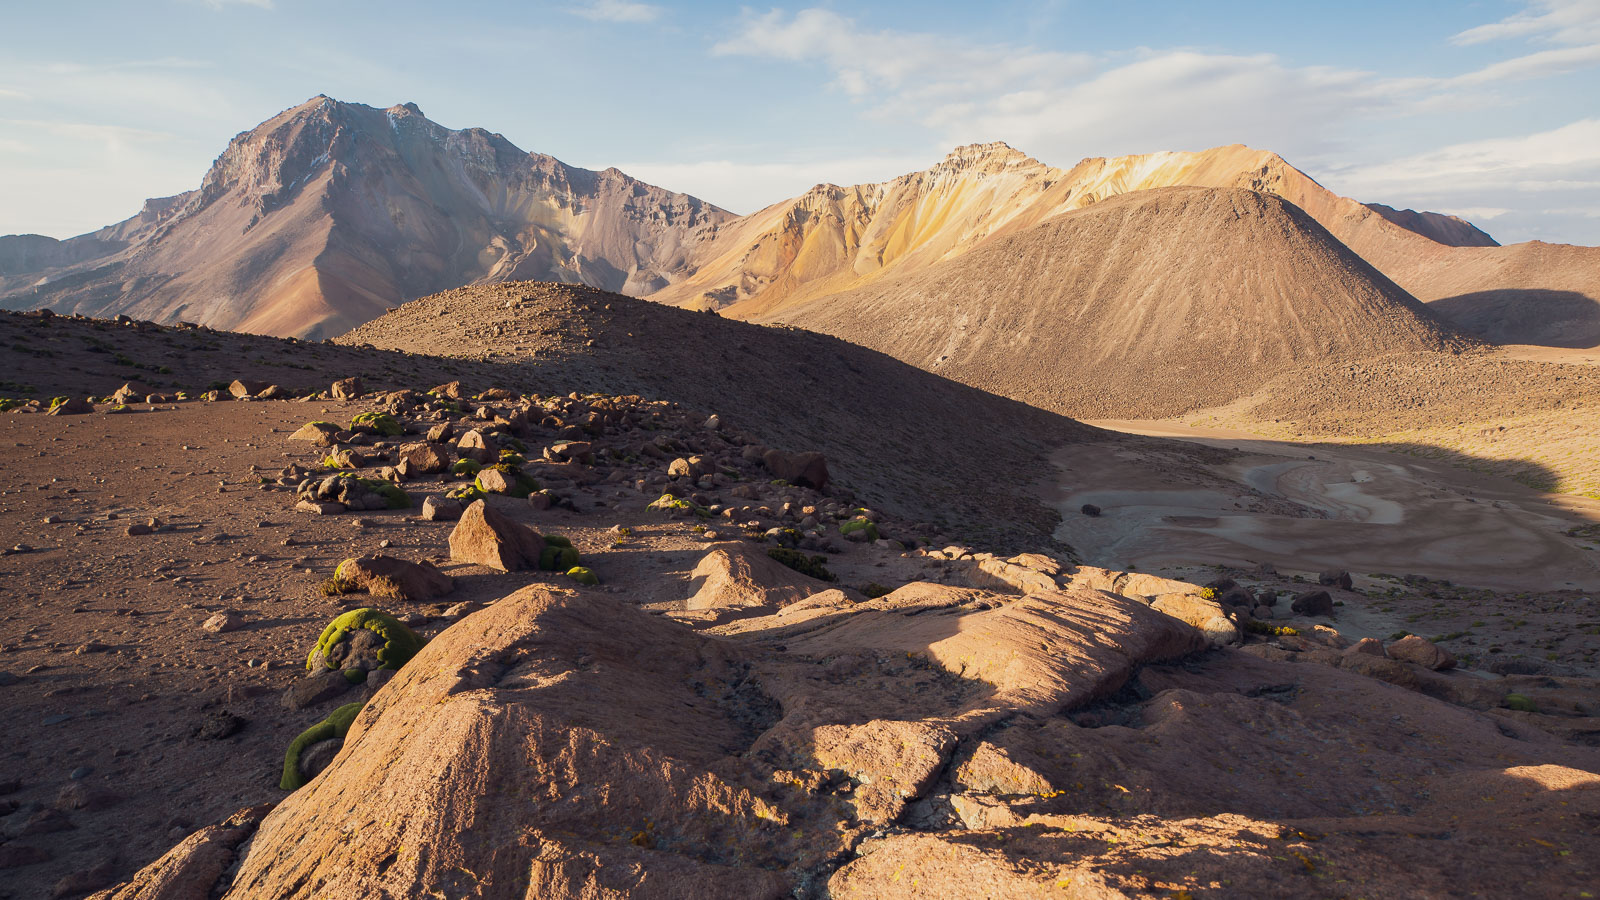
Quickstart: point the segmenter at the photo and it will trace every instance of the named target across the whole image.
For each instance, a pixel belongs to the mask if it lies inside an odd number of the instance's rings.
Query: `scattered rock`
[[[269,382],[250,380],[235,380],[229,385],[228,392],[235,399],[251,398],[271,386]]]
[[[1387,653],[1390,658],[1416,664],[1432,670],[1439,671],[1450,669],[1457,665],[1453,655],[1424,638],[1414,635],[1409,635],[1388,645]]]
[[[796,571],[776,561],[760,547],[739,543],[720,546],[709,551],[690,574],[690,587],[693,592],[686,601],[686,609],[715,609],[733,607],[767,606],[781,608],[832,588],[829,584]]]
[[[1367,637],[1361,639],[1344,651],[1347,654],[1361,654],[1379,657],[1387,657],[1383,644],[1379,639]]]
[[[330,395],[335,399],[356,399],[364,392],[362,380],[358,377],[347,377],[333,382],[330,387]]]
[[[515,571],[527,568],[537,569],[545,543],[538,534],[491,507],[483,500],[477,500],[467,507],[449,538],[451,558],[508,571]]]
[[[339,427],[331,423],[318,421],[305,424],[290,436],[289,440],[310,442],[323,447],[331,446],[336,443]]]
[[[1329,592],[1325,590],[1310,590],[1297,595],[1291,605],[1291,609],[1295,614],[1308,617],[1313,616],[1331,617],[1334,611],[1333,600]]]
[[[0,870],[13,869],[48,861],[53,857],[51,852],[44,848],[13,842],[0,843]]]
[[[1102,511],[1100,507],[1094,504],[1089,504],[1085,503],[1080,508],[1080,512],[1084,515],[1090,517],[1096,517],[1100,516]]]
[[[401,462],[407,465],[410,474],[433,474],[444,472],[450,466],[450,458],[433,443],[409,443],[401,446],[398,453]]]
[[[452,592],[454,586],[451,578],[428,562],[416,563],[384,555],[370,555],[343,561],[336,569],[335,578],[376,596],[414,602],[428,601]]]
[[[222,610],[207,618],[201,625],[202,629],[211,633],[225,633],[237,630],[245,625],[245,618],[241,613],[231,610]]]
[[[192,730],[192,736],[201,740],[220,740],[230,737],[243,729],[247,723],[243,718],[225,710],[207,713]]]
[[[1331,570],[1320,573],[1318,577],[1319,584],[1325,586],[1335,586],[1344,590],[1351,590],[1353,586],[1353,579],[1347,571],[1339,570]]]
[[[422,509],[422,518],[431,521],[454,521],[459,519],[465,507],[459,500],[429,496],[424,501]]]
[[[115,858],[105,857],[87,867],[76,870],[64,876],[54,885],[51,895],[52,900],[62,900],[98,890],[111,884],[116,870]]]
[[[303,709],[322,703],[343,693],[350,687],[350,683],[339,670],[318,668],[310,671],[302,678],[297,679],[284,693],[280,703],[286,708],[293,710]]]

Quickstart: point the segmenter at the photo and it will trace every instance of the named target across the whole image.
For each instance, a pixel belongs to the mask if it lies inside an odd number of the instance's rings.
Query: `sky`
[[[638,178],[745,214],[824,182],[861,184],[928,167],[959,144],[1002,140],[1051,165],[1068,167],[1083,158],[1243,143],[1278,153],[1327,187],[1359,200],[1463,215],[1505,243],[1534,239],[1600,246],[1600,0],[1484,0],[1459,3],[1355,0],[1338,3],[1041,0],[1014,3],[870,2],[779,6],[610,0],[437,2],[329,0],[0,0],[0,232],[73,236],[132,216],[146,199],[194,189],[232,136],[318,94],[381,107],[411,101],[443,126],[498,131],[520,147],[595,170],[613,165]]]

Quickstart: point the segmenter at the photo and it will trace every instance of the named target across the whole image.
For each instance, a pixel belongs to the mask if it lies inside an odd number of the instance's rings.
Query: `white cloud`
[[[1564,44],[1600,43],[1600,0],[1536,0],[1524,11],[1495,23],[1478,26],[1455,35],[1452,40],[1459,45],[1473,45],[1497,40],[1534,37]]]
[[[1519,136],[1464,142],[1398,159],[1369,163],[1334,172],[1322,180],[1330,189],[1362,199],[1380,198],[1391,205],[1447,210],[1470,220],[1495,220],[1495,237],[1506,242],[1533,238],[1600,243],[1592,212],[1600,209],[1600,119],[1583,119],[1558,128]]]
[[[1600,174],[1600,119],[1583,119],[1552,130],[1522,136],[1466,142],[1349,172],[1344,180],[1375,190],[1409,184],[1458,184],[1469,190],[1505,186],[1527,191],[1537,184],[1555,182],[1569,186],[1590,180],[1579,177],[1582,173]]]
[[[658,6],[621,0],[596,0],[583,6],[569,8],[568,12],[595,21],[606,21],[622,23],[639,24],[653,22],[660,18],[664,10]]]
[[[1465,74],[1392,78],[1359,69],[1294,64],[1270,53],[1230,54],[1187,48],[1142,49],[1085,55],[969,41],[954,36],[866,28],[846,15],[823,8],[743,14],[730,36],[713,46],[716,56],[745,56],[822,68],[830,85],[865,106],[864,118],[881,122],[900,120],[922,125],[940,146],[1002,139],[1054,165],[1069,166],[1082,157],[1244,143],[1278,152],[1306,168],[1343,179],[1343,192],[1423,209],[1506,210],[1495,217],[1512,232],[1545,235],[1531,225],[1544,203],[1535,198],[1600,178],[1600,127],[1593,119],[1522,137],[1458,143],[1401,158],[1383,150],[1408,132],[1379,123],[1450,119],[1486,122],[1479,111],[1515,101],[1502,87],[1600,65],[1600,0],[1541,0],[1518,15],[1455,36],[1462,45],[1515,38],[1545,44]]]
[[[735,34],[713,47],[718,55],[745,55],[824,66],[837,88],[870,105],[870,115],[879,119],[907,118],[930,128],[944,145],[1001,139],[1057,165],[1069,165],[1081,157],[1248,142],[1292,153],[1320,152],[1341,122],[1356,116],[1383,113],[1426,81],[1385,81],[1365,72],[1327,67],[1292,67],[1270,54],[1222,55],[1183,49],[1162,51],[1140,50],[1115,56],[1062,53],[1008,45],[969,43],[941,35],[863,29],[852,19],[826,9],[806,9],[790,15],[782,11],[744,15]]]
[[[1443,81],[1445,86],[1480,85],[1509,80],[1523,80],[1560,74],[1600,64],[1600,43],[1589,45],[1546,50],[1494,63],[1474,72]]]
[[[1503,216],[1511,212],[1510,208],[1498,207],[1469,207],[1463,208],[1452,207],[1439,209],[1440,212],[1475,222],[1489,221]]]
[[[1093,67],[1093,57],[1002,45],[971,44],[956,39],[922,33],[863,30],[852,20],[827,9],[811,8],[788,16],[780,9],[761,15],[746,13],[737,34],[713,46],[716,55],[765,57],[793,61],[821,61],[831,70],[836,87],[853,96],[863,98],[887,92],[906,102],[945,102],[1043,86],[1083,74]]]

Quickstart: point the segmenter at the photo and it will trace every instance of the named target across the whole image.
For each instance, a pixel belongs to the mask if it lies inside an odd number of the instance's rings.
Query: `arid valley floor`
[[[32,313],[0,317],[5,370],[42,400],[2,414],[0,683],[11,734],[0,791],[0,897],[31,897],[850,897],[1583,897],[1600,877],[1600,502],[1541,491],[1458,458],[1343,441],[1266,439],[1216,419],[1080,422],[967,387],[844,342],[569,286],[510,284],[419,299],[332,344]],[[352,625],[337,666],[313,650],[335,616],[373,606],[427,642],[397,668],[357,659],[375,634],[398,654],[399,632]],[[305,787],[281,789],[286,749],[298,736],[349,703],[366,705],[323,749]],[[538,564],[565,537],[596,582]],[[97,398],[87,411],[46,413],[51,396]],[[408,505],[374,502],[399,486]]]

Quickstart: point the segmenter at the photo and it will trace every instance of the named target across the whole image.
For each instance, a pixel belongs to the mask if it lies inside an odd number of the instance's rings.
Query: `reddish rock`
[[[415,602],[430,600],[451,593],[453,586],[452,579],[428,562],[416,563],[384,555],[371,555],[346,560],[337,567],[335,576],[375,596]]]
[[[305,441],[311,442],[319,446],[331,446],[337,442],[337,436],[340,429],[335,425],[325,422],[312,422],[304,425],[290,436],[288,440]]]
[[[1380,640],[1368,637],[1361,639],[1344,651],[1348,654],[1360,654],[1378,657],[1386,657],[1384,646]]]
[[[531,529],[514,521],[482,500],[477,500],[467,507],[449,538],[451,558],[508,571],[515,571],[528,568],[537,569],[544,544],[543,539]]]
[[[714,548],[702,558],[690,575],[690,588],[693,592],[686,602],[687,610],[768,606],[781,608],[830,589],[831,585],[789,568],[771,558],[763,548],[743,543],[731,543]]]
[[[1448,651],[1419,636],[1409,635],[1387,646],[1387,654],[1393,659],[1409,662],[1437,671],[1452,669],[1456,664],[1456,660]]]
[[[431,443],[406,443],[398,449],[399,460],[408,466],[408,475],[424,474],[435,474],[445,471],[451,464],[450,458],[443,449]]]
[[[252,380],[235,380],[229,385],[228,392],[235,399],[241,399],[253,397],[272,386],[269,382]]]
[[[499,449],[495,442],[480,431],[473,428],[461,435],[457,442],[457,452],[460,457],[473,460],[485,465],[491,464],[497,461],[499,457]]]
[[[1308,617],[1313,616],[1331,617],[1334,611],[1333,600],[1329,592],[1325,590],[1310,590],[1297,595],[1291,605],[1291,609],[1295,614]]]
[[[137,872],[129,881],[93,896],[92,900],[201,900],[218,895],[224,873],[234,864],[237,850],[254,831],[273,805],[265,804],[238,812],[222,823],[206,827],[190,835],[158,859]]]
[[[330,388],[330,395],[335,399],[353,399],[359,397],[363,392],[363,383],[359,377],[351,377],[334,381]]]

